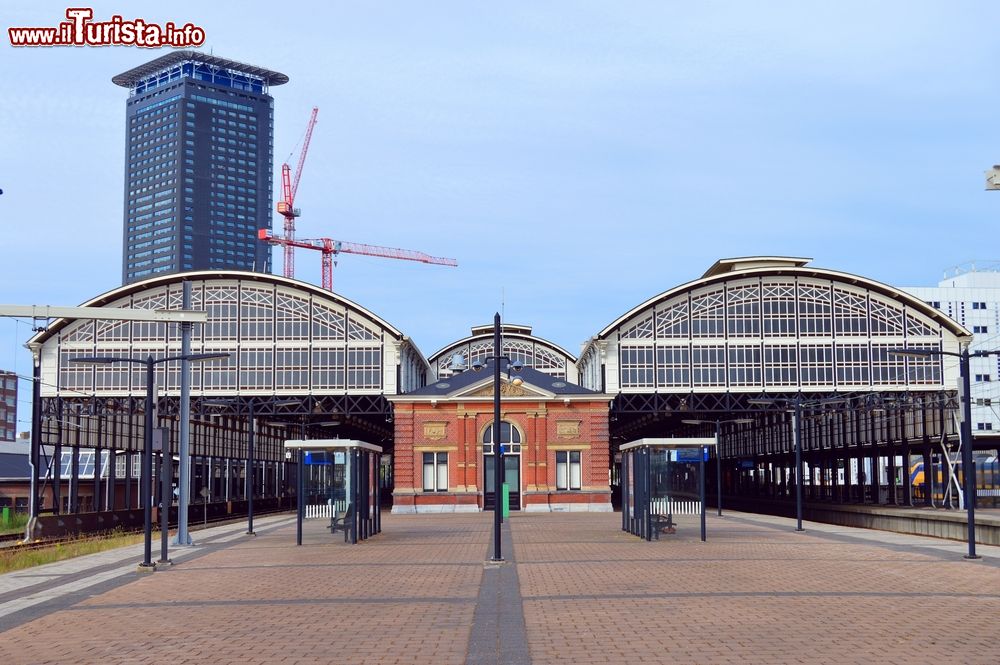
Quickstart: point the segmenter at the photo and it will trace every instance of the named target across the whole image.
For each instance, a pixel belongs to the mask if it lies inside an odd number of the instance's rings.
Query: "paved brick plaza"
[[[620,531],[620,514],[518,514],[510,521],[515,560],[506,570],[517,574],[524,625],[501,613],[506,635],[525,635],[532,663],[744,663],[803,662],[1000,663],[1000,559],[997,548],[984,548],[984,561],[964,562],[962,544],[809,523],[807,533],[795,533],[789,520],[751,515],[709,516],[709,543],[700,543],[694,517],[682,522],[678,534],[648,544]],[[383,533],[353,547],[309,527],[305,547],[294,547],[294,523],[286,519],[261,525],[257,538],[239,537],[201,547],[169,569],[141,577],[131,573],[85,597],[53,598],[42,615],[11,614],[0,621],[0,663],[84,662],[271,663],[463,663],[497,650],[488,625],[495,606],[486,588],[492,568],[483,564],[490,546],[490,514],[384,516]]]

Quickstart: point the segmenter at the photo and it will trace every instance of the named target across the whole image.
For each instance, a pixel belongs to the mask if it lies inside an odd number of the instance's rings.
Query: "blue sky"
[[[458,269],[343,255],[335,272],[335,290],[378,313],[409,335],[428,354],[490,319],[504,297],[506,320],[533,325],[536,333],[572,351],[614,318],[655,294],[697,277],[718,258],[764,253],[812,257],[816,265],[860,274],[900,286],[935,284],[947,267],[972,259],[994,259],[1000,194],[985,192],[983,171],[1000,160],[998,5],[980,2],[659,2],[302,2],[98,2],[94,15],[200,24],[214,54],[283,71],[291,83],[275,88],[275,172],[297,144],[313,104],[321,110],[297,201],[303,210],[297,234],[416,249],[459,259]],[[128,47],[12,49],[4,31],[0,53],[0,189],[0,216],[5,232],[0,303],[76,304],[120,284],[125,90],[111,84],[111,76],[164,53]],[[57,25],[66,5],[6,0],[0,8],[1,27]],[[0,320],[0,366],[29,374],[25,322]],[[297,277],[318,283],[320,256],[299,252]]]

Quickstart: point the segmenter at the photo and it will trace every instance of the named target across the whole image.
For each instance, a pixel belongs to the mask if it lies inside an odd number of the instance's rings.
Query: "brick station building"
[[[508,361],[501,359],[501,443],[504,447],[505,481],[510,487],[510,509],[530,511],[611,511],[608,425],[610,396],[570,383],[561,377],[526,367],[508,377]],[[491,360],[479,371],[471,369],[451,374],[411,393],[387,396],[393,404],[395,429],[393,513],[438,512],[473,512],[492,508],[495,500],[493,454],[494,367]]]

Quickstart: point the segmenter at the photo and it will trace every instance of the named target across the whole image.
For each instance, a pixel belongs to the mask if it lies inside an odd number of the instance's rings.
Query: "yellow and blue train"
[[[1000,496],[1000,461],[997,456],[977,456],[975,460],[976,483],[977,493],[980,502],[985,498],[988,502],[991,497],[995,504]],[[909,470],[909,482],[917,495],[922,495],[926,490],[925,464],[921,459],[911,463]],[[935,499],[942,499],[947,479],[947,466],[940,461],[933,463],[933,490]],[[960,459],[952,462],[955,474],[960,485],[964,486],[963,464]]]

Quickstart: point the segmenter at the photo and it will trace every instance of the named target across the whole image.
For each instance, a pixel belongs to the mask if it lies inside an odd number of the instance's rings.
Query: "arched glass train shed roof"
[[[699,279],[680,285],[645,301],[615,319],[584,345],[578,365],[581,385],[599,390],[602,379],[608,392],[639,390],[746,390],[799,387],[852,388],[908,385],[911,380],[927,386],[928,377],[907,376],[903,356],[888,358],[886,350],[910,345],[956,350],[958,343],[972,338],[968,330],[928,304],[897,288],[856,275],[806,266],[808,259],[773,257],[752,257],[720,260]]]
[[[503,354],[512,361],[521,361],[523,365],[561,379],[575,379],[577,357],[552,342],[533,335],[531,326],[505,323],[501,325]],[[478,360],[484,362],[493,355],[493,324],[472,327],[470,336],[451,343],[428,357],[434,379],[443,379],[455,373],[450,368],[454,356],[459,355],[467,368]]]
[[[809,259],[766,256],[719,260],[700,278],[664,292],[628,310],[584,344],[578,364],[580,385],[618,395],[612,413],[613,427],[628,437],[659,435],[669,413],[688,412],[690,418],[725,418],[727,413],[753,411],[748,401],[766,397],[842,397],[889,402],[932,398],[936,405],[954,397],[941,396],[957,386],[958,364],[940,356],[908,357],[892,352],[899,349],[956,352],[971,336],[969,331],[928,304],[896,288],[861,276],[808,266]]]
[[[227,414],[245,422],[250,413],[275,427],[296,425],[296,437],[302,428],[325,428],[324,436],[352,436],[380,442],[392,436],[391,406],[383,395],[407,392],[425,385],[429,366],[408,336],[373,312],[341,296],[303,282],[267,274],[236,271],[200,271],[161,276],[123,286],[86,301],[82,306],[157,309],[181,309],[184,282],[191,284],[192,309],[208,311],[208,323],[193,325],[191,353],[231,353],[229,359],[191,365],[192,413],[216,417]],[[181,325],[150,322],[57,319],[28,343],[40,343],[43,410],[51,421],[66,421],[66,413],[127,413],[128,423],[141,408],[145,392],[145,368],[141,365],[122,363],[96,366],[71,362],[76,358],[91,356],[163,358],[181,353]],[[157,411],[162,417],[176,413],[180,385],[180,362],[167,362],[156,368],[160,397]],[[275,432],[276,439],[287,436],[288,432]],[[132,428],[127,436],[139,436]]]

